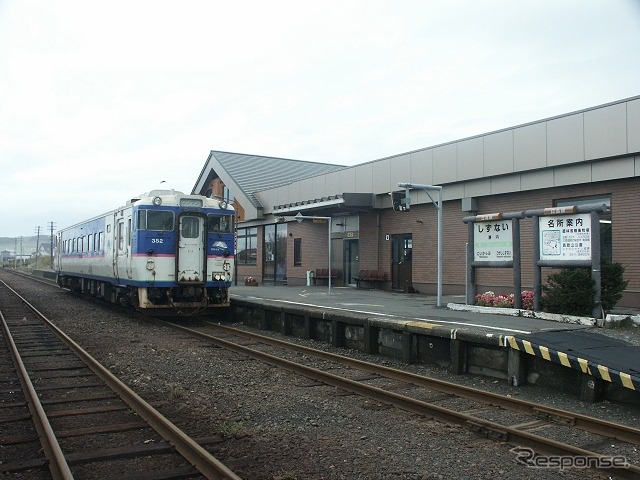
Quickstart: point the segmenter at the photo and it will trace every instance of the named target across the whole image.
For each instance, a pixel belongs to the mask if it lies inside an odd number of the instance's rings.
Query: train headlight
[[[161,205],[162,204],[162,200],[161,197],[157,196],[152,199],[152,203],[157,206]]]
[[[226,209],[228,205],[228,202],[225,200],[223,200],[219,202],[219,205],[220,209]]]
[[[221,281],[222,279],[222,275],[219,273],[214,273],[213,275],[213,279],[216,281]]]

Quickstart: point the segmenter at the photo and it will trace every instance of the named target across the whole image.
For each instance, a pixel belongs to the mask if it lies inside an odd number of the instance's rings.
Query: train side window
[[[117,235],[118,241],[118,249],[119,251],[123,251],[125,246],[124,240],[125,242],[124,222],[119,222],[121,223],[118,223]]]
[[[130,247],[131,243],[131,230],[132,222],[131,218],[128,219],[127,238],[127,243]]]
[[[104,231],[103,233],[102,231],[98,233],[96,241],[97,245],[96,246],[96,251],[100,251],[103,243]]]
[[[92,234],[88,234],[87,239],[87,250],[88,252],[92,252],[93,251],[92,244],[93,240],[93,236]]]

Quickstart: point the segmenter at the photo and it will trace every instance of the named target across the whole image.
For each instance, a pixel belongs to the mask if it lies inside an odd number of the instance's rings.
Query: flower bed
[[[514,302],[514,294],[504,295],[495,293],[491,291],[488,291],[475,296],[475,305],[482,306],[504,308],[513,308]],[[531,310],[533,309],[533,291],[527,290],[521,291],[522,305],[522,309]]]

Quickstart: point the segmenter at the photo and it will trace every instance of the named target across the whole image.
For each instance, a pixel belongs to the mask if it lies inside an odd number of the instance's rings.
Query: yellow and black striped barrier
[[[537,345],[529,341],[520,339],[513,336],[504,336],[504,346],[527,353],[564,366],[570,368],[582,371],[584,373],[603,380],[609,382],[618,384],[635,391],[640,391],[640,378],[627,373],[618,371],[613,369],[573,355],[551,349],[541,345]]]

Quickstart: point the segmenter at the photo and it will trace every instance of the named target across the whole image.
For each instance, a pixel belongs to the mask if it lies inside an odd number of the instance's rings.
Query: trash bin
[[[312,286],[313,283],[314,273],[313,271],[308,271],[306,272],[307,276],[307,286]]]

